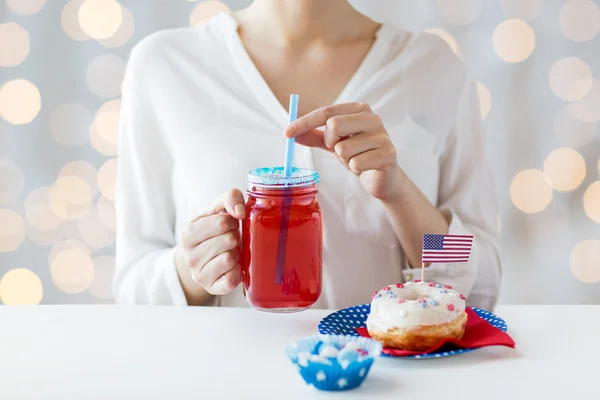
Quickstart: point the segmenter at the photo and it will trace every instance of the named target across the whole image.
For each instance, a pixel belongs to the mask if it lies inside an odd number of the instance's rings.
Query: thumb
[[[232,216],[237,219],[241,219],[245,218],[246,214],[246,209],[245,204],[244,197],[242,193],[239,189],[234,189],[224,193],[223,206],[227,212]]]
[[[233,189],[224,193],[217,198],[213,204],[212,208],[201,216],[205,216],[217,214],[225,211],[226,212],[233,217],[237,219],[243,219],[246,215],[246,208],[243,193],[238,189]]]

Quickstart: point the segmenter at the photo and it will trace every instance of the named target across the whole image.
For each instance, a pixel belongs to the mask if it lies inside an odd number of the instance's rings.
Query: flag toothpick
[[[423,237],[421,274],[421,280],[425,282],[424,275],[425,263],[449,263],[468,262],[471,251],[473,240],[473,236],[469,235],[452,235],[430,234],[424,234]]]

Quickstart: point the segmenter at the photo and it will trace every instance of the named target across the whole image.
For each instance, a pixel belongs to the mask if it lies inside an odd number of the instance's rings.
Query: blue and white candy
[[[338,356],[338,360],[342,365],[351,363],[357,361],[357,360],[360,356],[359,352],[357,351],[358,349],[345,348],[340,351]]]
[[[356,342],[348,342],[342,347],[333,343],[318,342],[313,348],[312,352],[302,352],[298,354],[298,358],[300,366],[306,366],[309,361],[316,363],[330,364],[336,361],[345,369],[347,368],[350,363],[362,360],[368,353],[364,350]]]
[[[330,345],[325,345],[320,348],[320,350],[319,355],[323,357],[330,358],[335,358],[337,357],[339,352],[338,348],[335,347]]]

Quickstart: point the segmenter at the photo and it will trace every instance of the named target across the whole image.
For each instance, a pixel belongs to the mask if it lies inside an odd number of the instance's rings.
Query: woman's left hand
[[[297,142],[302,145],[321,148],[332,153],[351,171],[359,177],[364,187],[370,195],[383,201],[392,201],[401,195],[404,174],[398,165],[396,157],[396,150],[380,117],[373,112],[367,103],[345,103],[320,108],[299,118],[288,126],[285,131],[286,137],[295,137]],[[316,129],[325,126],[324,131]]]

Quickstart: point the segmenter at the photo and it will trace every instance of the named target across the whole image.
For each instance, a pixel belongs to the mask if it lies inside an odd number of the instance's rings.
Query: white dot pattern
[[[366,320],[370,311],[370,304],[364,304],[339,310],[327,316],[321,320],[318,326],[319,333],[326,334],[349,336],[359,336],[355,328],[366,328]],[[493,326],[505,332],[507,331],[507,325],[505,321],[491,312],[472,307],[472,310],[479,316]],[[446,357],[473,351],[478,349],[457,349],[457,350],[438,352],[427,354],[402,357],[412,359],[422,359]],[[391,357],[383,352],[380,356],[387,357]]]
[[[289,358],[296,366],[301,376],[307,384],[321,390],[333,391],[354,389],[362,384],[375,360],[380,354],[382,348],[381,344],[371,339],[336,335],[315,335],[300,340],[287,347],[286,352]]]

